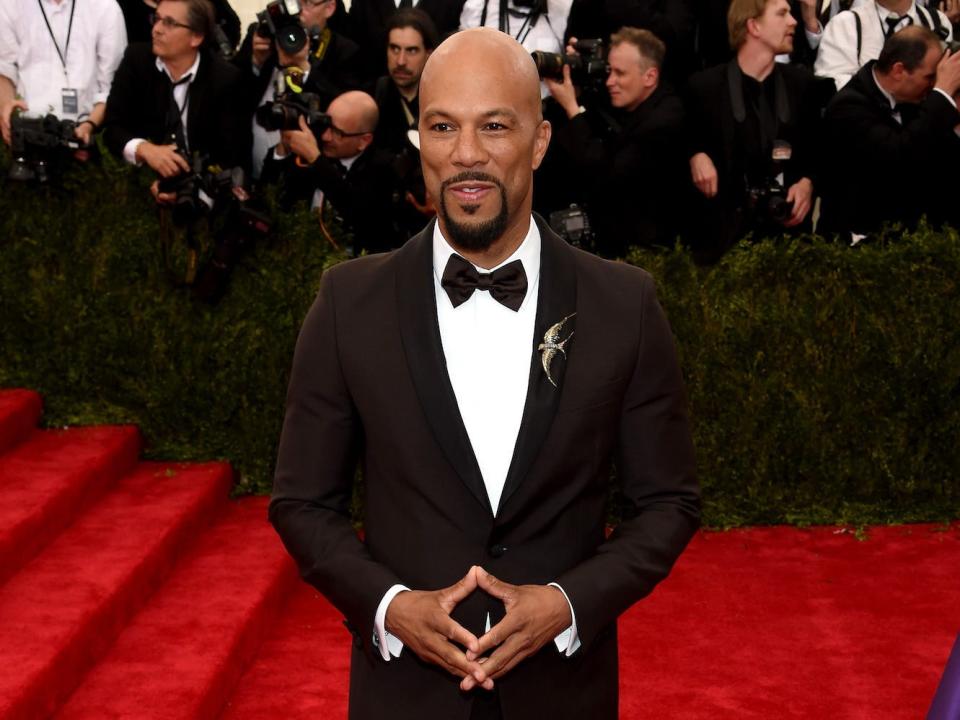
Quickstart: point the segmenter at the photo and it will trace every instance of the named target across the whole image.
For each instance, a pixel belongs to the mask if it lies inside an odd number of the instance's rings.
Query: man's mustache
[[[443,181],[441,185],[441,193],[447,190],[451,185],[464,182],[475,181],[489,183],[494,185],[503,192],[504,187],[499,179],[491,175],[477,171],[464,171],[456,175]]]

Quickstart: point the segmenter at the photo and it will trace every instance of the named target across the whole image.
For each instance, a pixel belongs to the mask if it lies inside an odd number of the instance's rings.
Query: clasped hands
[[[404,591],[395,596],[388,606],[385,621],[386,629],[423,660],[434,664],[461,678],[460,689],[467,692],[478,686],[492,691],[495,681],[508,672],[522,660],[536,652],[571,625],[572,621],[569,605],[563,594],[557,587],[544,585],[513,585],[498,579],[480,567],[474,565],[461,580],[449,587],[434,591]],[[479,639],[450,617],[454,608],[477,589],[503,601],[506,612],[505,617]]]

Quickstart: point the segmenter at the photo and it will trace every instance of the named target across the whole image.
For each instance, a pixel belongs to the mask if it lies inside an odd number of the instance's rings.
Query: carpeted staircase
[[[29,391],[0,392],[0,719],[40,718],[160,720],[345,718],[350,641],[340,616],[318,593],[297,580],[292,564],[266,519],[266,498],[230,500],[231,472],[226,463],[183,464],[139,462],[140,436],[133,426],[37,430],[42,408],[40,397]],[[960,626],[960,524],[871,528],[866,542],[836,528],[768,528],[697,534],[669,580],[620,619],[621,718],[857,718],[883,720],[924,717]]]

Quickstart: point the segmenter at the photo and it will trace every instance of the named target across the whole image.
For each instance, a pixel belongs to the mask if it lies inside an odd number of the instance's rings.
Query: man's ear
[[[535,132],[532,169],[536,170],[541,164],[547,150],[552,134],[552,127],[549,121],[543,120],[538,126]]]
[[[758,20],[755,18],[751,18],[746,21],[746,30],[749,35],[756,37],[759,35]]]
[[[203,43],[205,39],[204,35],[191,31],[190,45],[194,48],[199,48]]]
[[[337,7],[336,2],[330,2],[324,7],[323,11],[323,15],[326,20],[329,20],[335,12]]]
[[[658,84],[660,71],[658,67],[652,66],[646,70],[643,75],[644,86],[650,88],[654,87]]]

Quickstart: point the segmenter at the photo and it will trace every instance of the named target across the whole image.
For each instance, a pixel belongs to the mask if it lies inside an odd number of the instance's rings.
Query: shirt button
[[[489,547],[488,553],[491,557],[495,558],[499,558],[503,556],[507,551],[507,547],[501,544],[497,544]]]

